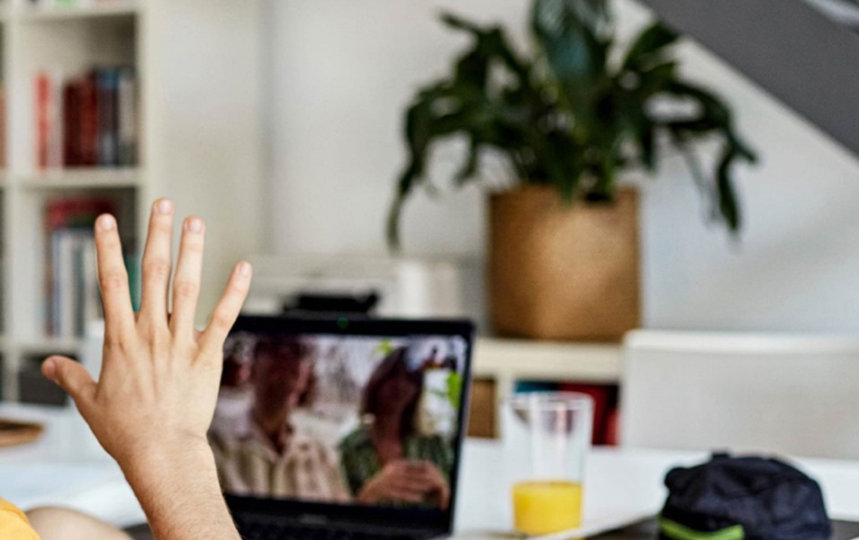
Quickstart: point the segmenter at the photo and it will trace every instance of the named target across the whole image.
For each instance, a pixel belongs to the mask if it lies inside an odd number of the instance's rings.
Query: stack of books
[[[137,78],[134,69],[127,67],[93,69],[86,74],[65,78],[62,73],[42,71],[35,76],[37,149],[36,154],[37,168],[42,169],[69,167],[111,167],[132,166],[136,164],[138,143]]]
[[[47,263],[45,279],[47,303],[46,310],[46,333],[50,336],[69,338],[82,336],[87,322],[102,317],[101,299],[98,287],[95,245],[93,233],[93,223],[99,214],[115,211],[113,200],[93,197],[70,197],[51,200],[46,205],[45,214]]]

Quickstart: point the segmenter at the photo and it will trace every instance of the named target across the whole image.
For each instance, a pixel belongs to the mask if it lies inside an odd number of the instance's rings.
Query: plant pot
[[[525,186],[490,196],[489,288],[491,320],[496,334],[550,340],[618,341],[627,331],[640,326],[640,310],[638,218],[638,193],[632,188],[619,189],[612,203],[593,203],[577,202],[567,206],[553,187]]]

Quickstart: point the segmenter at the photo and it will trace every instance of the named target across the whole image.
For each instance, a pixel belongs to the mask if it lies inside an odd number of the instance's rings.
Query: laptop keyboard
[[[242,538],[246,540],[417,540],[422,537],[380,531],[364,532],[352,530],[339,530],[334,528],[291,523],[275,522],[267,520],[258,522],[251,517],[244,517],[236,522]]]

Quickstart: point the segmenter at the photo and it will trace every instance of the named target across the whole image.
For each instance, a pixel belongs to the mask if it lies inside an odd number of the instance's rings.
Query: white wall
[[[146,20],[151,30],[143,56],[147,66],[143,71],[152,90],[147,105],[148,171],[153,181],[144,196],[144,201],[167,195],[175,201],[178,216],[198,215],[206,220],[208,242],[198,315],[202,324],[217,302],[234,264],[259,249],[264,231],[264,220],[260,218],[260,208],[267,199],[263,196],[262,137],[263,42],[261,25],[266,6],[264,0],[159,0],[159,7],[153,7]],[[142,219],[148,221],[148,212],[143,212]]]
[[[277,251],[384,253],[383,219],[393,192],[394,180],[405,160],[400,133],[402,112],[417,87],[447,72],[450,58],[467,40],[452,34],[436,20],[443,8],[477,15],[484,20],[499,19],[520,28],[523,24],[526,4],[522,0],[414,1],[380,0],[270,0],[273,36],[273,136],[272,243]],[[403,231],[406,246],[415,251],[434,253],[472,253],[482,245],[483,207],[479,191],[474,190],[435,201],[419,196],[409,205]]]
[[[686,47],[682,52],[690,75],[717,88],[734,106],[741,131],[758,152],[762,162],[756,168],[739,170],[740,188],[747,223],[740,243],[726,241],[721,231],[708,229],[698,218],[702,210],[682,169],[674,159],[663,175],[646,190],[644,208],[645,320],[652,327],[849,332],[859,331],[859,315],[854,308],[859,304],[859,161],[749,83],[733,74],[724,64],[694,47]]]
[[[646,186],[643,200],[644,292],[647,327],[837,331],[859,330],[859,317],[850,308],[859,304],[859,214],[859,162],[693,43],[681,47],[687,74],[717,90],[733,104],[742,132],[763,157],[760,166],[737,170],[747,223],[740,243],[729,242],[722,230],[702,223],[704,208],[678,157],[667,157],[658,179]],[[383,222],[395,177],[404,159],[400,134],[401,113],[415,88],[447,70],[451,56],[464,42],[441,27],[434,18],[443,6],[485,20],[499,20],[522,33],[527,3],[520,0],[412,0],[268,0],[272,35],[270,141],[272,186],[269,210],[270,251],[282,253],[384,253]],[[475,189],[434,200],[417,196],[407,209],[403,233],[407,252],[482,255],[484,238],[482,197]],[[647,12],[623,0],[621,11],[625,29],[646,20]],[[439,160],[449,165],[457,154],[448,148]]]

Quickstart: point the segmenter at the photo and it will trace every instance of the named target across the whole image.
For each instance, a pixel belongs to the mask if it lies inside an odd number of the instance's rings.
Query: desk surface
[[[60,412],[28,407],[0,405],[0,415],[46,422],[47,430],[43,437],[32,445],[0,450],[0,495],[25,508],[49,504],[69,506],[89,513],[116,525],[125,526],[143,521],[143,514],[119,469],[100,449],[74,410]],[[590,455],[587,470],[585,506],[585,532],[606,530],[656,514],[666,496],[662,481],[667,470],[676,465],[697,463],[707,458],[706,453],[651,451],[647,450],[596,448]],[[512,520],[503,450],[499,442],[470,440],[465,445],[456,514],[457,538],[475,540],[508,536]],[[859,520],[859,462],[803,459],[797,464],[821,483],[830,515],[836,518]]]
[[[702,452],[682,452],[633,449],[598,448],[591,452],[588,462],[585,485],[585,534],[611,529],[620,524],[633,522],[657,514],[667,494],[662,479],[673,466],[697,464],[707,459],[709,454]],[[499,534],[509,528],[512,521],[512,512],[509,502],[509,482],[503,470],[504,454],[500,443],[476,440],[467,442],[462,473],[463,477],[457,511],[457,530],[462,531],[487,531]],[[859,462],[813,459],[801,459],[794,463],[821,483],[830,516],[834,518],[859,521]]]

